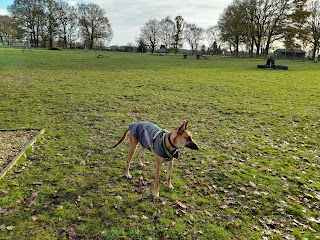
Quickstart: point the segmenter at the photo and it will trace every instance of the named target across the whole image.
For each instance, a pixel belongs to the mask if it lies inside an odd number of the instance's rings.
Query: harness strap
[[[164,133],[162,139],[162,144],[167,156],[168,156],[169,159],[175,158],[172,156],[176,153],[177,149],[175,149],[172,153],[169,151],[165,145],[165,137],[166,133]]]
[[[175,149],[177,149],[177,147],[172,143],[170,138],[171,136],[171,131],[168,135],[168,139],[171,146]]]
[[[176,149],[172,152],[170,152],[167,148],[165,144],[165,137],[167,133],[167,132],[162,129],[161,129],[157,131],[153,138],[152,144],[152,148],[154,147],[154,143],[157,137],[162,133],[163,133],[162,138],[162,142],[161,140],[162,147],[164,150],[169,160],[170,159],[174,158],[173,154],[174,155],[175,155],[177,151],[177,149]],[[171,145],[171,142],[170,143]]]
[[[160,131],[159,129],[153,137],[152,144],[152,150],[154,147],[154,143],[157,137],[163,132],[166,132],[164,130],[160,129]]]

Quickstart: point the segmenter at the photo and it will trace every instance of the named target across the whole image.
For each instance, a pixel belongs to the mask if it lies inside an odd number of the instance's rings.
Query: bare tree
[[[318,51],[319,53],[320,43],[320,4],[319,0],[312,0],[309,4],[308,9],[310,10],[311,14],[309,18],[310,19],[308,23],[308,28],[310,36],[310,41],[312,45],[312,56],[314,59]]]
[[[108,19],[106,16],[105,10],[101,9],[97,4],[93,3],[82,3],[78,5],[78,9],[79,23],[82,36],[89,48],[92,49],[95,43],[102,39],[105,40],[110,41],[112,37],[113,33]]]
[[[204,30],[200,27],[199,27],[195,24],[186,24],[184,32],[184,36],[191,48],[193,53],[197,52],[199,45],[201,40],[203,40]]]
[[[283,38],[284,36],[285,29],[288,23],[288,16],[292,13],[294,6],[291,0],[234,0],[225,10],[219,20],[219,27],[221,31],[222,39],[235,49],[237,53],[240,44],[243,43],[249,47],[251,52],[253,52],[253,45],[256,49],[256,56],[260,56],[261,52],[264,56],[268,55],[269,50],[272,43]]]
[[[250,33],[249,28],[250,30],[248,19],[246,1],[235,1],[228,6],[220,17],[218,22],[218,26],[220,31],[221,40],[228,43],[231,54],[237,57],[239,53],[239,48],[242,43],[245,43],[249,33]]]
[[[311,12],[306,8],[306,5],[308,0],[297,0],[293,1],[293,10],[288,16],[288,23],[284,30],[285,30],[284,34],[284,45],[288,48],[306,48],[307,41],[308,39],[307,22]]]
[[[40,43],[41,31],[43,25],[45,21],[45,12],[46,0],[36,0],[32,1],[28,0],[15,0],[13,4],[8,7],[9,12],[11,13],[18,23],[21,28],[26,30],[25,31],[29,36],[30,42],[33,47],[38,47]]]
[[[292,1],[290,0],[245,0],[244,3],[248,27],[248,32],[251,34],[252,44],[254,44],[256,48],[256,54],[257,58],[261,53],[264,57],[268,55],[271,44],[277,40],[281,40],[284,36],[285,29],[288,23],[288,16],[292,10]]]
[[[160,29],[161,43],[164,44],[165,48],[168,49],[170,48],[173,43],[174,31],[175,24],[174,23],[171,19],[170,17],[166,17],[166,18],[161,20],[160,25]]]
[[[79,30],[77,25],[78,21],[77,12],[76,13],[76,8],[68,3],[61,0],[59,1],[57,10],[58,12],[58,21],[60,26],[59,28],[60,30],[58,34],[59,34],[59,38],[62,43],[63,47],[66,48],[69,46],[71,49],[71,45],[75,43],[75,42],[79,37],[78,29]]]
[[[161,29],[159,21],[158,21],[155,19],[151,19],[141,28],[141,32],[140,37],[146,45],[148,45],[151,50],[152,55],[153,54],[155,49],[158,45],[160,42]]]
[[[46,25],[45,23],[42,27],[42,40],[46,41],[47,39],[49,42],[49,47],[52,48],[53,46],[53,42],[56,37],[58,33],[59,28],[58,17],[58,4],[56,1],[52,0],[47,0],[46,5],[45,11],[45,15]]]
[[[176,16],[174,20],[175,20],[174,32],[173,41],[173,47],[175,51],[176,55],[178,52],[178,50],[180,46],[182,46],[183,37],[184,25],[184,20],[182,16]]]
[[[207,29],[205,33],[206,33],[206,40],[208,41],[209,45],[209,46],[211,49],[215,42],[217,43],[219,39],[219,29],[217,25],[215,26],[211,26]]]
[[[265,28],[266,32],[265,37],[265,46],[263,50],[263,56],[267,56],[269,53],[270,47],[273,42],[282,39],[284,36],[284,30],[287,26],[288,22],[288,16],[291,12],[293,6],[291,0],[273,0],[275,1],[263,0],[261,9],[266,9],[265,20]],[[263,26],[264,24],[260,22],[262,24],[259,26]]]

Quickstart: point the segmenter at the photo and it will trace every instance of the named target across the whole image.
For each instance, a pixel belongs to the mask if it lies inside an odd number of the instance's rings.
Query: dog
[[[155,124],[148,122],[138,122],[130,124],[128,128],[124,133],[122,137],[111,149],[116,147],[122,143],[129,134],[129,153],[127,158],[125,176],[130,180],[132,177],[129,172],[131,159],[134,154],[137,144],[140,143],[141,147],[138,153],[137,157],[140,164],[142,167],[141,157],[145,149],[152,150],[155,154],[155,164],[156,162],[155,177],[153,195],[155,198],[159,198],[159,178],[161,166],[164,160],[168,160],[168,166],[167,183],[170,189],[174,189],[171,181],[171,177],[173,169],[173,162],[174,158],[178,158],[178,148],[185,147],[195,150],[199,149],[198,145],[193,141],[191,133],[187,129],[188,125],[188,121],[184,121],[180,127],[170,132],[160,128]]]

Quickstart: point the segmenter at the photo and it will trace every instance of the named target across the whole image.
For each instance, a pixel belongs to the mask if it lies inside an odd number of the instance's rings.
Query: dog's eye
[[[191,137],[190,136],[186,139],[189,141],[191,141]]]

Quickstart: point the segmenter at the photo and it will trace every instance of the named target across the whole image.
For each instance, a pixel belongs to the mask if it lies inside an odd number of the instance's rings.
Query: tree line
[[[319,50],[320,30],[320,0],[234,0],[224,11],[221,15],[218,22],[220,40],[228,44],[230,51],[233,51],[235,56],[239,54],[239,49],[242,45],[252,56],[268,56],[271,45],[276,42],[281,42],[287,49],[295,49],[299,48],[306,49],[311,46],[313,58]]]
[[[286,48],[295,49],[300,48],[306,50],[311,47],[313,57],[318,53],[320,44],[320,0],[235,0],[226,7],[220,16],[217,25],[204,29],[194,23],[187,23],[182,16],[177,16],[173,19],[167,17],[161,20],[153,19],[149,20],[141,27],[139,36],[136,40],[137,50],[144,53],[147,47],[152,53],[158,48],[177,53],[186,42],[194,53],[204,48],[204,42],[213,54],[221,51],[219,45],[226,46],[233,56],[238,56],[241,50],[249,53],[251,57],[267,56],[272,46],[277,43],[283,44]],[[104,9],[93,3],[80,3],[74,6],[63,0],[16,0],[8,8],[10,15],[6,16],[0,16],[0,40],[10,45],[14,40],[18,39],[35,47],[53,47],[53,42],[58,42],[59,46],[65,48],[70,48],[79,42],[91,49],[95,46],[104,45],[111,41],[113,34],[112,29]],[[132,48],[131,43],[128,49]]]
[[[204,39],[209,45],[209,49],[213,52],[217,51],[219,44],[224,44],[233,56],[238,56],[241,49],[249,53],[251,57],[268,56],[272,44],[282,44],[289,49],[306,49],[311,46],[312,54],[314,58],[320,48],[320,0],[234,0],[223,12],[220,16],[217,25],[204,29],[198,26],[194,23],[186,23],[180,15],[173,20],[168,17],[159,21],[155,19],[149,20],[141,29],[140,38],[148,45],[152,52],[160,44],[165,46],[166,48],[171,47],[176,50],[184,42],[188,44],[193,52],[200,50]]]
[[[14,3],[8,7],[10,15],[0,16],[0,40],[10,45],[17,39],[34,47],[47,47],[48,43],[52,49],[54,41],[58,41],[59,45],[65,48],[70,47],[77,42],[82,41],[85,46],[92,49],[95,44],[100,44],[104,45],[104,42],[112,39],[113,32],[105,11],[96,4],[92,3],[80,3],[74,6],[62,0],[57,1],[55,0],[14,0]]]
[[[172,20],[169,16],[161,20],[152,19],[145,23],[141,30],[140,36],[138,40],[139,44],[143,43],[149,47],[152,53],[154,52],[156,48],[160,46],[167,51],[172,49],[176,54],[179,48],[182,48],[184,43],[187,43],[190,47],[193,53],[197,52],[199,50],[204,48],[203,43],[204,40],[207,40],[211,53],[218,53],[219,49],[217,44],[218,40],[217,29],[216,27],[212,26],[205,30],[194,23],[187,23],[182,16],[177,16]]]

